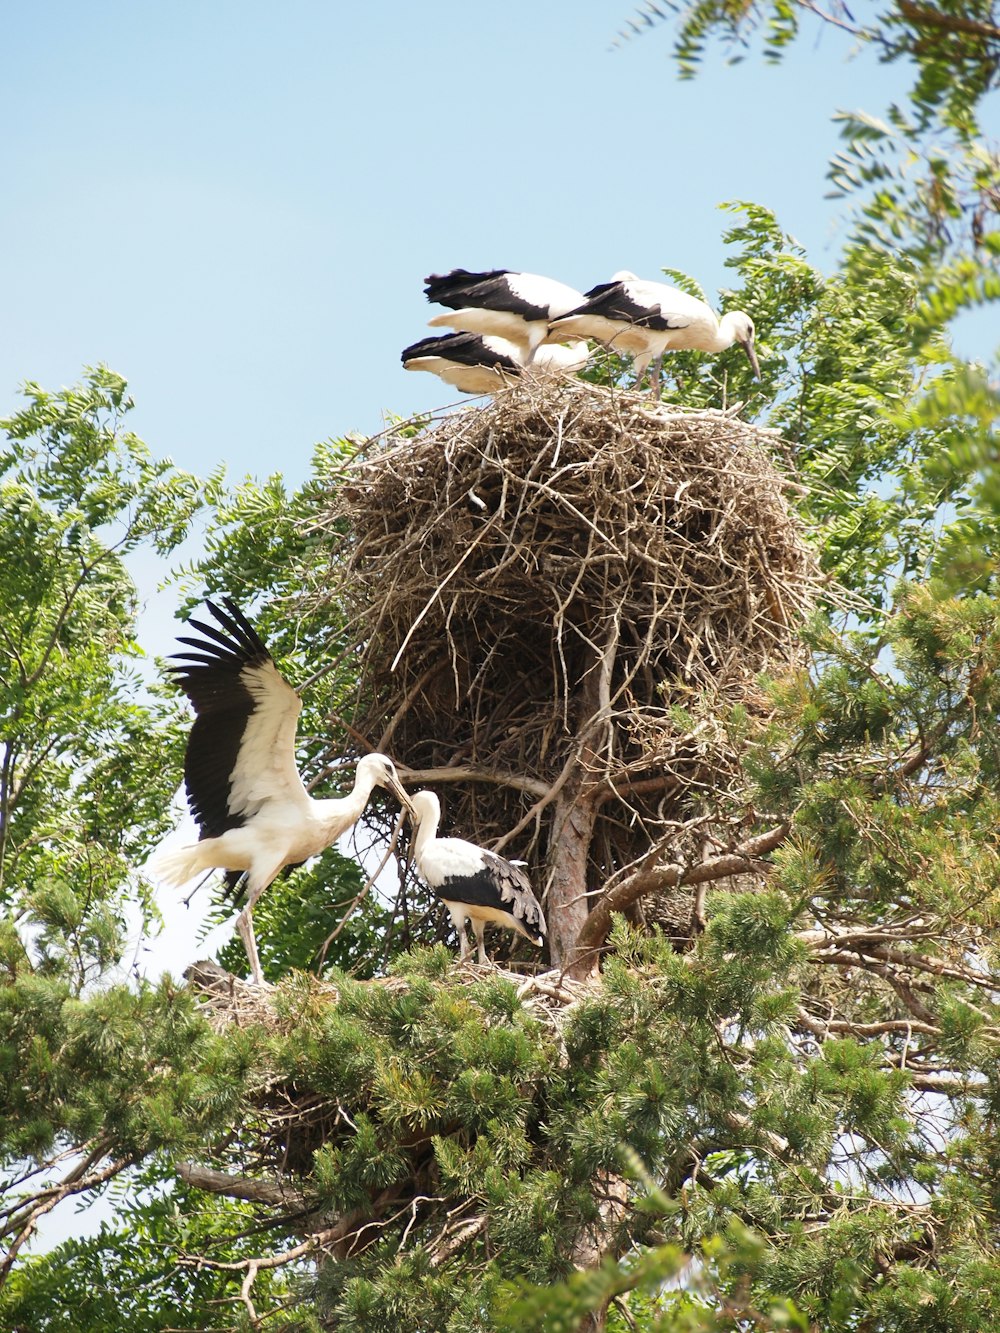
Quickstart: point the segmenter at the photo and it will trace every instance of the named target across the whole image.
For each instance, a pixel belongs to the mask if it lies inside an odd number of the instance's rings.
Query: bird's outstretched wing
[[[192,813],[198,823],[202,837],[215,837],[242,824],[271,800],[301,802],[308,799],[295,762],[295,732],[302,701],[278,671],[265,644],[231,598],[224,598],[225,612],[209,601],[205,604],[222,629],[194,619],[188,622],[203,638],[179,637],[179,641],[194,650],[174,655],[173,677],[188,697],[196,712],[185,755],[185,784]]]
[[[483,850],[484,863],[499,891],[501,902],[524,927],[529,936],[540,944],[547,931],[543,910],[535,897],[528,877],[520,867],[491,852]]]

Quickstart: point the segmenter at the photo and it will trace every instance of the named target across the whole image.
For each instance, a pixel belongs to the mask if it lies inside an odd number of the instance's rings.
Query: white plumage
[[[720,320],[705,302],[667,284],[643,280],[628,272],[619,272],[611,281],[593,287],[578,308],[551,320],[549,338],[560,341],[568,337],[588,338],[605,344],[615,351],[633,355],[638,386],[647,367],[656,358],[652,384],[658,390],[663,354],[675,350],[696,350],[718,354],[738,342],[744,347],[755,376],[759,378],[759,367],[754,346],[755,329],[752,319],[743,311],[729,311]]]
[[[478,394],[495,392],[523,373],[525,362],[524,347],[498,336],[459,332],[437,337],[427,337],[405,348],[401,356],[404,368],[413,371],[428,371],[463,392]],[[589,354],[586,342],[578,340],[570,344],[554,343],[539,347],[529,368],[532,374],[571,374],[585,365]]]
[[[534,895],[527,877],[519,865],[463,839],[436,837],[440,816],[440,804],[434,792],[421,791],[410,797],[411,815],[415,823],[413,855],[418,870],[429,886],[447,906],[460,939],[460,957],[464,960],[469,952],[465,923],[470,920],[477,939],[479,963],[486,963],[484,932],[487,922],[505,925],[541,948],[547,935],[543,910]]]
[[[246,905],[237,922],[256,984],[263,980],[252,924],[252,908],[263,891],[285,867],[297,866],[332,845],[361,815],[375,786],[387,787],[407,807],[408,799],[390,759],[380,754],[365,755],[357,764],[354,786],[346,797],[316,801],[305,790],[295,760],[296,726],[302,700],[277,669],[263,641],[232,600],[224,598],[225,612],[208,601],[207,607],[222,629],[193,619],[188,623],[205,637],[178,640],[196,650],[174,655],[181,664],[169,668],[197,713],[185,754],[185,783],[190,809],[200,829],[200,841],[177,849],[162,849],[151,858],[148,869],[167,884],[179,885],[210,868],[226,869],[226,883],[234,893],[245,887]]]
[[[426,280],[425,293],[428,300],[449,307],[448,312],[430,319],[430,327],[447,327],[475,334],[501,336],[521,347],[523,365],[531,364],[536,350],[547,337],[549,324],[554,318],[578,307],[585,299],[583,294],[565,284],[541,275],[504,270],[478,272],[456,269],[444,275],[432,274]]]
[[[531,372],[536,374],[571,375],[585,367],[590,355],[587,341],[580,339],[570,341],[546,343],[536,349],[530,365]]]

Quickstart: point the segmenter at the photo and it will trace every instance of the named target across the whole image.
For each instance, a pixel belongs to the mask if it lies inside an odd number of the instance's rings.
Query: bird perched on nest
[[[233,601],[224,597],[225,612],[208,600],[205,604],[221,628],[192,619],[188,623],[204,637],[178,639],[196,651],[173,655],[179,665],[168,668],[195,708],[196,717],[189,736],[185,758],[185,783],[190,809],[200,828],[200,841],[176,849],[162,848],[150,859],[149,870],[169,885],[180,885],[200,873],[217,867],[226,870],[226,885],[235,896],[245,889],[246,904],[237,922],[256,984],[264,984],[251,920],[254,903],[283,869],[297,866],[331,846],[360,817],[375,786],[389,788],[406,808],[410,802],[390,759],[377,753],[359,759],[352,791],[340,799],[314,800],[304,788],[295,760],[296,723],[302,705],[298,694],[279,672],[264,642]]]
[[[467,393],[491,393],[504,386],[505,382],[521,374],[524,363],[523,348],[500,336],[459,332],[443,336],[426,338],[404,349],[401,358],[405,370],[433,372],[445,382]],[[585,365],[589,355],[586,342],[578,340],[571,344],[553,343],[538,348],[530,368],[533,373],[572,373]]]
[[[521,352],[515,344],[502,337],[461,332],[443,336],[424,338],[403,350],[401,357],[404,368],[413,371],[425,371],[436,374],[446,383],[466,393],[491,393],[504,386],[506,380],[521,374]]]
[[[460,940],[460,959],[464,960],[470,952],[464,923],[471,921],[478,945],[478,962],[487,963],[483,933],[487,922],[505,925],[541,948],[547,933],[543,911],[521,866],[463,839],[436,836],[440,818],[440,804],[434,792],[423,790],[410,797],[411,817],[415,825],[413,857],[420,874],[448,909]]]
[[[654,392],[659,389],[663,355],[670,350],[696,350],[715,353],[724,351],[738,341],[745,349],[755,376],[759,379],[759,367],[754,346],[755,329],[751,317],[742,311],[729,311],[720,320],[705,302],[667,284],[640,279],[625,270],[614,275],[613,280],[593,287],[578,307],[550,321],[550,338],[589,338],[633,355],[637,388],[648,365],[656,359],[651,379]]]
[[[522,349],[522,364],[531,364],[536,350],[548,335],[550,322],[555,318],[579,307],[585,298],[583,294],[562,283],[544,276],[507,270],[472,272],[460,268],[443,275],[432,274],[425,280],[427,300],[449,307],[449,312],[430,319],[430,327],[449,327],[470,333],[504,337]]]

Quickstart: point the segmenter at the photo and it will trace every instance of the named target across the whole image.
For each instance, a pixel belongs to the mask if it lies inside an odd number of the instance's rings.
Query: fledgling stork
[[[504,270],[473,272],[460,268],[443,275],[434,274],[425,279],[425,293],[429,301],[448,306],[450,311],[429,320],[430,327],[449,327],[470,333],[501,336],[522,348],[523,364],[531,365],[536,350],[548,335],[550,321],[577,308],[585,299],[583,294],[565,284],[541,275]]]
[[[499,336],[459,332],[439,337],[424,338],[403,350],[401,360],[405,370],[433,372],[445,382],[467,393],[494,393],[512,379],[523,373],[524,357],[522,347]],[[587,342],[578,340],[571,343],[551,343],[539,347],[529,368],[532,374],[569,375],[582,368],[589,358]]]
[[[403,350],[401,358],[405,370],[433,372],[446,383],[466,393],[479,394],[497,392],[509,379],[521,374],[522,358],[519,346],[499,336],[457,332],[445,336],[424,338]]]
[[[485,924],[491,922],[510,928],[540,947],[544,944],[547,930],[542,908],[535,897],[528,879],[521,867],[464,839],[436,836],[440,818],[440,806],[437,795],[424,789],[410,797],[411,817],[415,825],[413,857],[418,870],[429,886],[447,907],[459,937],[461,961],[468,957],[469,947],[464,923],[471,921],[478,945],[478,962],[487,963],[484,940]]]
[[[295,760],[296,723],[302,705],[298,693],[280,674],[263,640],[232,600],[224,597],[225,612],[208,600],[205,604],[221,628],[192,619],[188,622],[203,638],[179,637],[179,642],[195,650],[173,655],[179,664],[168,668],[196,711],[185,754],[185,784],[189,805],[200,831],[200,841],[175,849],[163,848],[150,859],[149,870],[168,885],[179,886],[200,873],[215,868],[225,869],[227,887],[236,896],[245,889],[246,904],[237,921],[256,985],[264,984],[252,924],[252,909],[258,898],[284,868],[297,866],[326,849],[359,819],[375,786],[389,788],[407,809],[410,802],[391,761],[382,754],[369,754],[358,761],[352,792],[339,799],[313,800],[302,783]]]
[[[595,339],[616,351],[623,351],[633,355],[637,388],[649,363],[655,360],[651,381],[654,392],[659,390],[663,356],[667,351],[690,350],[719,353],[739,342],[745,350],[757,379],[760,373],[754,345],[755,328],[751,317],[743,311],[729,311],[720,320],[705,302],[667,284],[639,279],[633,273],[622,271],[610,281],[591,288],[579,307],[552,320],[549,337],[556,339],[571,337]]]

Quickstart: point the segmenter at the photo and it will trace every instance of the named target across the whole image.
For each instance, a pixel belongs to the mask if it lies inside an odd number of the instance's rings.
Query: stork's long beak
[[[387,779],[387,786],[397,798],[402,806],[412,818],[413,816],[413,809],[408,794],[398,779],[394,776]]]
[[[752,338],[740,341],[747,355],[751,365],[755,379],[760,380],[760,369]]]

